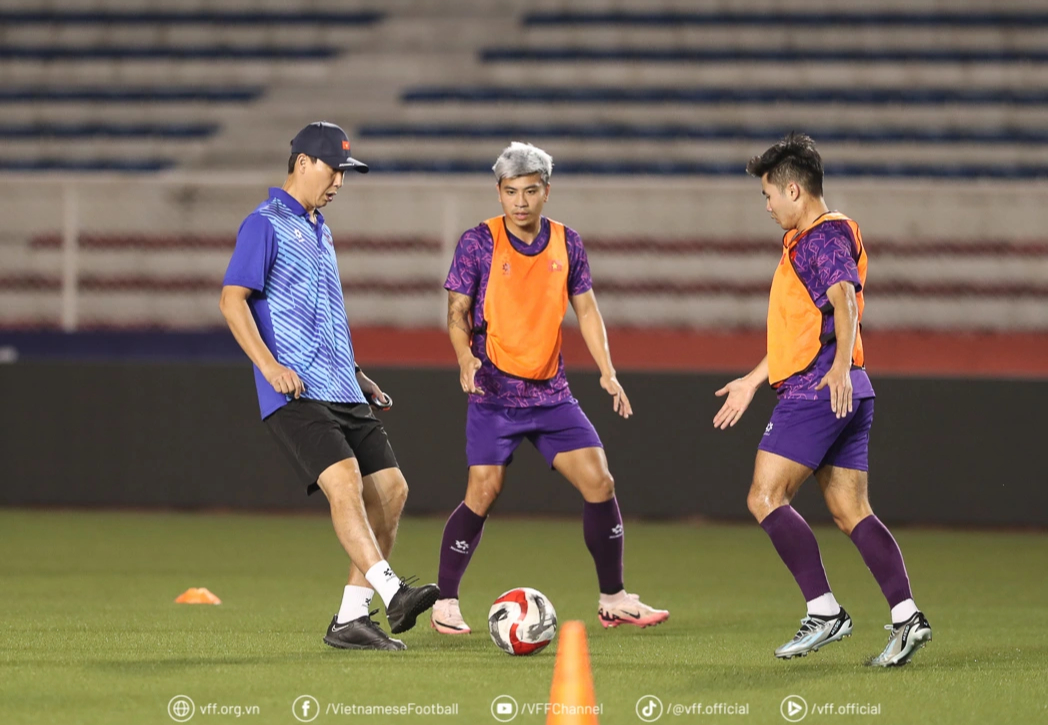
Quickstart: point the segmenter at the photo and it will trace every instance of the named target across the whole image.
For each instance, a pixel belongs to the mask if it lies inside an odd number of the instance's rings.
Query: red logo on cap
[[[342,146],[343,150],[349,151],[350,149],[350,143],[347,139],[342,141]]]

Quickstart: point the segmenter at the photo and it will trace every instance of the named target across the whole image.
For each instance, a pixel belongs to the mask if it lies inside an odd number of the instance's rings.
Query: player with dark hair
[[[670,613],[652,608],[623,588],[623,525],[611,475],[600,438],[569,389],[561,353],[561,325],[569,304],[575,309],[584,341],[601,372],[600,385],[612,398],[614,410],[626,419],[633,411],[612,364],[604,322],[596,303],[583,242],[575,231],[541,215],[550,192],[551,156],[530,144],[514,143],[503,151],[493,167],[503,213],[462,234],[447,278],[449,334],[459,362],[461,390],[469,395],[466,436],[468,479],[464,500],[448,519],[441,544],[438,584],[443,598],[434,605],[431,621],[437,632],[453,635],[470,633],[458,605],[459,584],[480,541],[488,513],[502,490],[508,464],[524,438],[532,442],[550,465],[578,489],[583,498],[583,535],[596,567],[599,592],[598,616],[604,628],[628,624],[645,627],[665,622]]]
[[[360,368],[355,361],[332,235],[320,211],[340,193],[346,171],[367,172],[369,167],[350,156],[350,143],[344,131],[334,124],[315,122],[302,129],[292,140],[287,179],[242,222],[223,284],[220,308],[235,338],[253,363],[261,415],[269,430],[298,473],[308,494],[320,489],[328,499],[336,535],[352,561],[339,612],[333,617],[323,642],[341,649],[404,650],[404,642],[389,637],[371,618],[370,604],[376,591],[383,600],[392,633],[408,631],[440,595],[436,585],[415,586],[397,577],[388,562],[408,489],[382,425],[368,406],[388,407],[392,401]]]
[[[747,173],[760,179],[767,210],[784,231],[782,255],[772,284],[767,326],[768,354],[752,372],[727,384],[715,394],[727,397],[713,424],[721,430],[736,424],[765,380],[770,382],[779,399],[759,446],[747,504],[797,582],[807,603],[807,612],[795,637],[774,652],[778,658],[800,657],[852,634],[852,620],[832,594],[814,533],[790,503],[804,481],[814,473],[835,523],[855,544],[891,607],[891,633],[884,651],[867,663],[874,666],[904,665],[932,636],[930,624],[914,603],[902,554],[893,536],[872,511],[868,498],[868,444],[874,409],[874,392],[865,368],[860,328],[868,259],[857,223],[840,213],[830,212],[823,197],[823,166],[811,137],[792,133],[747,164]]]

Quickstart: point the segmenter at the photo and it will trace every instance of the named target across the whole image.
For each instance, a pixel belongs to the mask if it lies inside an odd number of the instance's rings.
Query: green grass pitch
[[[303,693],[316,697],[323,709],[315,723],[493,723],[492,699],[506,693],[522,704],[547,701],[556,647],[525,659],[498,652],[486,633],[486,611],[497,594],[516,586],[533,586],[551,597],[561,620],[585,620],[602,723],[640,723],[634,708],[639,697],[653,693],[665,704],[747,704],[748,715],[663,714],[661,723],[783,723],[779,705],[788,694],[801,695],[811,705],[880,705],[880,715],[807,714],[805,723],[1048,723],[1048,534],[897,529],[906,558],[916,598],[934,626],[934,641],[906,668],[874,671],[861,665],[886,642],[887,606],[852,544],[834,529],[816,530],[835,593],[855,619],[855,636],[804,659],[777,662],[771,651],[792,636],[804,609],[795,585],[758,526],[627,522],[627,586],[651,603],[672,610],[671,620],[658,628],[602,630],[596,619],[595,577],[578,521],[492,518],[462,588],[463,611],[476,632],[465,638],[442,638],[428,628],[428,618],[402,637],[411,649],[404,653],[337,652],[320,641],[340,599],[346,562],[326,518],[307,516],[0,511],[0,723],[171,723],[166,706],[174,695],[187,694],[199,708],[191,723],[294,723],[291,702]],[[399,573],[435,580],[442,520],[407,519],[391,561]],[[458,704],[457,716],[337,716],[323,710],[331,703],[366,705]],[[172,599],[190,586],[207,586],[224,600],[221,606],[175,605]],[[257,714],[201,711],[211,705],[258,709]],[[545,716],[521,711],[514,723],[544,723]]]

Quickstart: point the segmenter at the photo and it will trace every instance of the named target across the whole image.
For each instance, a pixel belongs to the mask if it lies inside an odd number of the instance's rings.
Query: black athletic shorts
[[[367,404],[325,402],[300,398],[291,401],[266,418],[265,423],[296,470],[309,495],[320,489],[317,482],[321,473],[333,464],[348,458],[356,457],[363,477],[381,470],[399,467],[382,423],[376,418]]]

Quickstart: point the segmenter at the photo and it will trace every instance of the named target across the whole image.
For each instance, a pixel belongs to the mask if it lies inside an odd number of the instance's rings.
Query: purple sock
[[[624,534],[621,516],[616,497],[612,497],[609,501],[598,503],[585,502],[583,512],[583,529],[586,545],[593,558],[596,568],[601,594],[615,594],[624,589],[623,580],[623,564]]]
[[[441,544],[438,584],[442,598],[459,598],[459,586],[473,554],[481,539],[486,517],[480,516],[469,509],[463,501],[453,512],[446,523]]]
[[[852,531],[851,538],[880,587],[891,608],[912,597],[909,580],[900,548],[891,533],[876,516],[871,514],[856,525]]]
[[[763,520],[760,525],[770,537],[779,555],[798,583],[806,602],[814,599],[831,591],[815,536],[803,517],[791,507],[787,505],[776,509]]]

